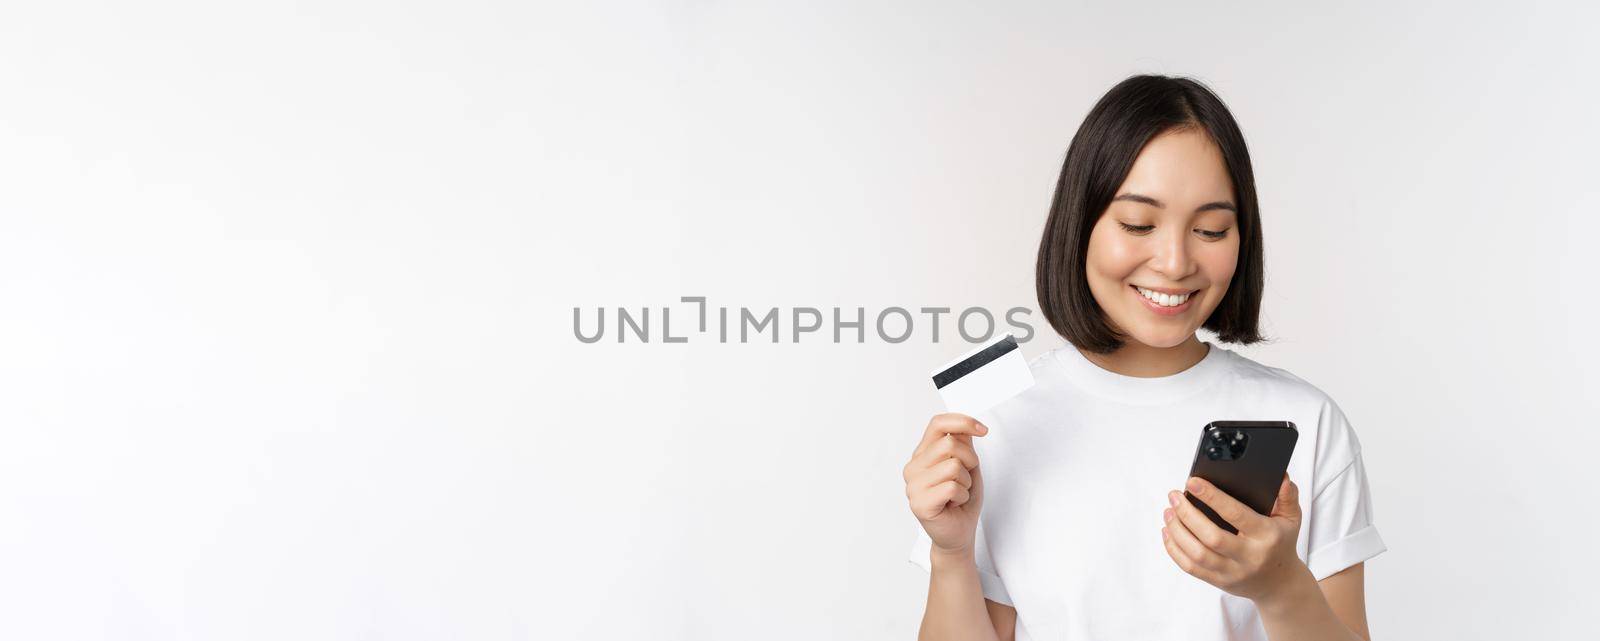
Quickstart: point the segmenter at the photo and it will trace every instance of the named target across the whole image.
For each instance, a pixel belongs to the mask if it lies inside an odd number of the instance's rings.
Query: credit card
[[[932,376],[935,386],[949,411],[971,416],[989,409],[1034,385],[1034,379],[1014,337],[1010,333],[992,342],[978,347],[934,371]]]

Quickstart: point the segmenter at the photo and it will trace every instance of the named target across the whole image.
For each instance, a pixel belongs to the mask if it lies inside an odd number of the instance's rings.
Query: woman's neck
[[[1152,347],[1132,340],[1126,341],[1122,347],[1108,354],[1101,354],[1078,350],[1090,361],[1103,369],[1126,376],[1146,378],[1169,376],[1186,370],[1203,360],[1208,353],[1209,347],[1192,334],[1187,340],[1180,344],[1169,348]]]

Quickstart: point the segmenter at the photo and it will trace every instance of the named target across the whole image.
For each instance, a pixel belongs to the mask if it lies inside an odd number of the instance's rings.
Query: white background
[[[904,639],[916,634],[927,576],[905,560],[914,531],[898,474],[927,418],[940,408],[926,373],[969,346],[921,333],[907,343],[723,343],[699,334],[685,344],[579,343],[572,334],[572,307],[673,307],[680,296],[708,296],[713,307],[1034,306],[1033,255],[1065,146],[1092,102],[1120,78],[1143,71],[1192,75],[1211,84],[1235,111],[1254,156],[1267,242],[1266,345],[1239,351],[1313,381],[1340,402],[1362,438],[1387,553],[1368,563],[1368,608],[1378,638],[1558,639],[1592,634],[1595,552],[1598,238],[1595,12],[1527,2],[1497,9],[1268,3],[1222,9],[1202,3],[1071,5],[684,2],[583,8],[505,2],[121,3],[29,2],[0,7],[0,638],[23,639]],[[1039,317],[1030,357],[1059,344]]]

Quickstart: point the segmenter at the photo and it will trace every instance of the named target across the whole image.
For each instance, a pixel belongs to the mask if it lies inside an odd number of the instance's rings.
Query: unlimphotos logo
[[[609,328],[619,344],[629,342],[630,335],[636,342],[685,343],[696,337],[709,341],[712,334],[719,343],[761,341],[764,337],[772,343],[789,342],[847,342],[865,343],[870,335],[885,343],[901,343],[924,333],[936,344],[941,340],[941,324],[954,323],[955,334],[968,343],[988,342],[1000,328],[995,314],[982,307],[968,307],[955,313],[950,307],[919,307],[916,314],[906,307],[891,306],[869,313],[866,307],[832,307],[829,315],[815,307],[779,307],[761,308],[709,306],[705,296],[682,296],[679,303],[696,305],[695,332],[679,327],[676,334],[672,322],[673,306],[658,307],[659,333],[652,333],[651,307],[613,307],[614,327],[608,323],[606,307],[595,307],[592,320],[586,321],[583,308],[573,307],[573,334],[582,343],[597,343],[605,338]],[[1015,330],[1017,342],[1028,342],[1034,335],[1034,329],[1025,318],[1033,314],[1029,307],[1011,307],[1003,314],[1004,323]]]

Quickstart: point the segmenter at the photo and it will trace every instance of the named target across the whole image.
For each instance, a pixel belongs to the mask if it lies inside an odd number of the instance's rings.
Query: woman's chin
[[[1151,331],[1136,331],[1130,334],[1133,340],[1148,347],[1160,349],[1166,349],[1180,346],[1190,339],[1194,334],[1193,332],[1177,333],[1166,331],[1157,332]]]

